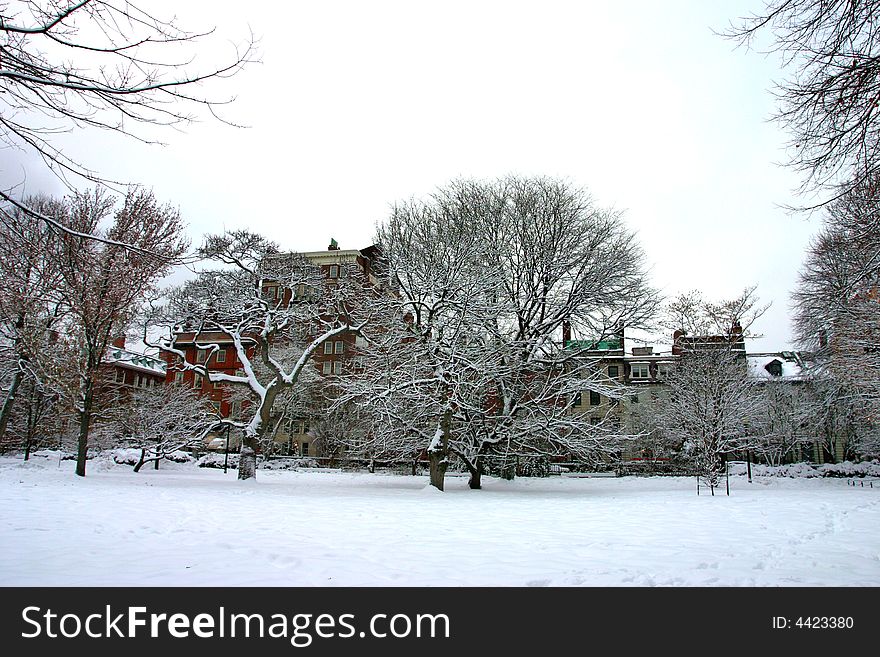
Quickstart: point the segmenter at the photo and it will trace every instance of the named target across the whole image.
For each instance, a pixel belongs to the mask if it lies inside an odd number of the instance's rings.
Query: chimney
[[[673,336],[672,355],[681,355],[682,349],[680,342],[680,340],[685,334],[684,330],[678,330],[674,331]]]
[[[571,326],[569,320],[564,320],[562,324],[562,336],[563,348],[566,347],[571,340]]]
[[[124,334],[123,334],[113,339],[112,346],[117,348],[124,349],[125,347],[125,342],[126,338]]]

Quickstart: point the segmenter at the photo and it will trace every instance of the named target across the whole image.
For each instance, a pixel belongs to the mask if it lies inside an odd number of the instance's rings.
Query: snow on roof
[[[107,352],[102,362],[111,364],[143,370],[155,374],[164,376],[166,371],[166,363],[159,358],[117,347],[110,347]]]
[[[798,352],[780,352],[777,353],[747,354],[749,376],[754,379],[761,380],[777,380],[800,381],[808,378],[807,370],[808,364]],[[774,370],[780,373],[778,375],[773,373]],[[772,365],[775,361],[779,365]]]

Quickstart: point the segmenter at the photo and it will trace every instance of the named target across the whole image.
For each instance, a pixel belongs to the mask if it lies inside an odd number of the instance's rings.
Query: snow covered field
[[[732,496],[696,496],[692,478],[561,478],[501,480],[486,478],[483,491],[469,491],[464,477],[449,477],[445,494],[427,487],[427,478],[368,473],[259,471],[257,482],[237,482],[234,472],[172,464],[134,474],[130,467],[91,461],[86,479],[73,476],[73,462],[36,458],[29,463],[0,457],[0,585],[121,586],[335,586],[584,585],[607,586],[880,586],[880,487],[850,487],[844,479],[808,479],[731,477]]]

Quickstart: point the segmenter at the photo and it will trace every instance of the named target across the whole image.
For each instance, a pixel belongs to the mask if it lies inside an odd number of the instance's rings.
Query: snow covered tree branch
[[[211,385],[221,384],[246,388],[252,400],[247,412],[250,419],[240,423],[242,434],[239,479],[249,479],[255,477],[255,456],[257,447],[274,428],[273,413],[280,396],[299,385],[301,377],[319,348],[336,337],[361,333],[371,313],[368,300],[374,293],[367,279],[356,266],[343,266],[343,275],[331,281],[322,268],[298,254],[280,253],[273,243],[247,231],[232,231],[224,235],[207,237],[199,251],[208,263],[219,265],[217,269],[206,269],[172,293],[164,310],[165,335],[158,346],[173,356],[172,367],[183,372],[190,371],[202,377]],[[225,368],[208,368],[212,355],[230,345],[235,364]],[[184,339],[205,357],[196,359],[182,345]]]

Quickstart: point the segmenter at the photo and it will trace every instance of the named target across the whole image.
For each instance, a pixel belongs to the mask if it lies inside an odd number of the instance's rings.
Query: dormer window
[[[775,377],[780,377],[782,374],[782,363],[778,359],[774,359],[765,365],[765,370]]]
[[[633,380],[648,380],[650,377],[650,369],[648,363],[633,363],[631,366],[630,378]]]

